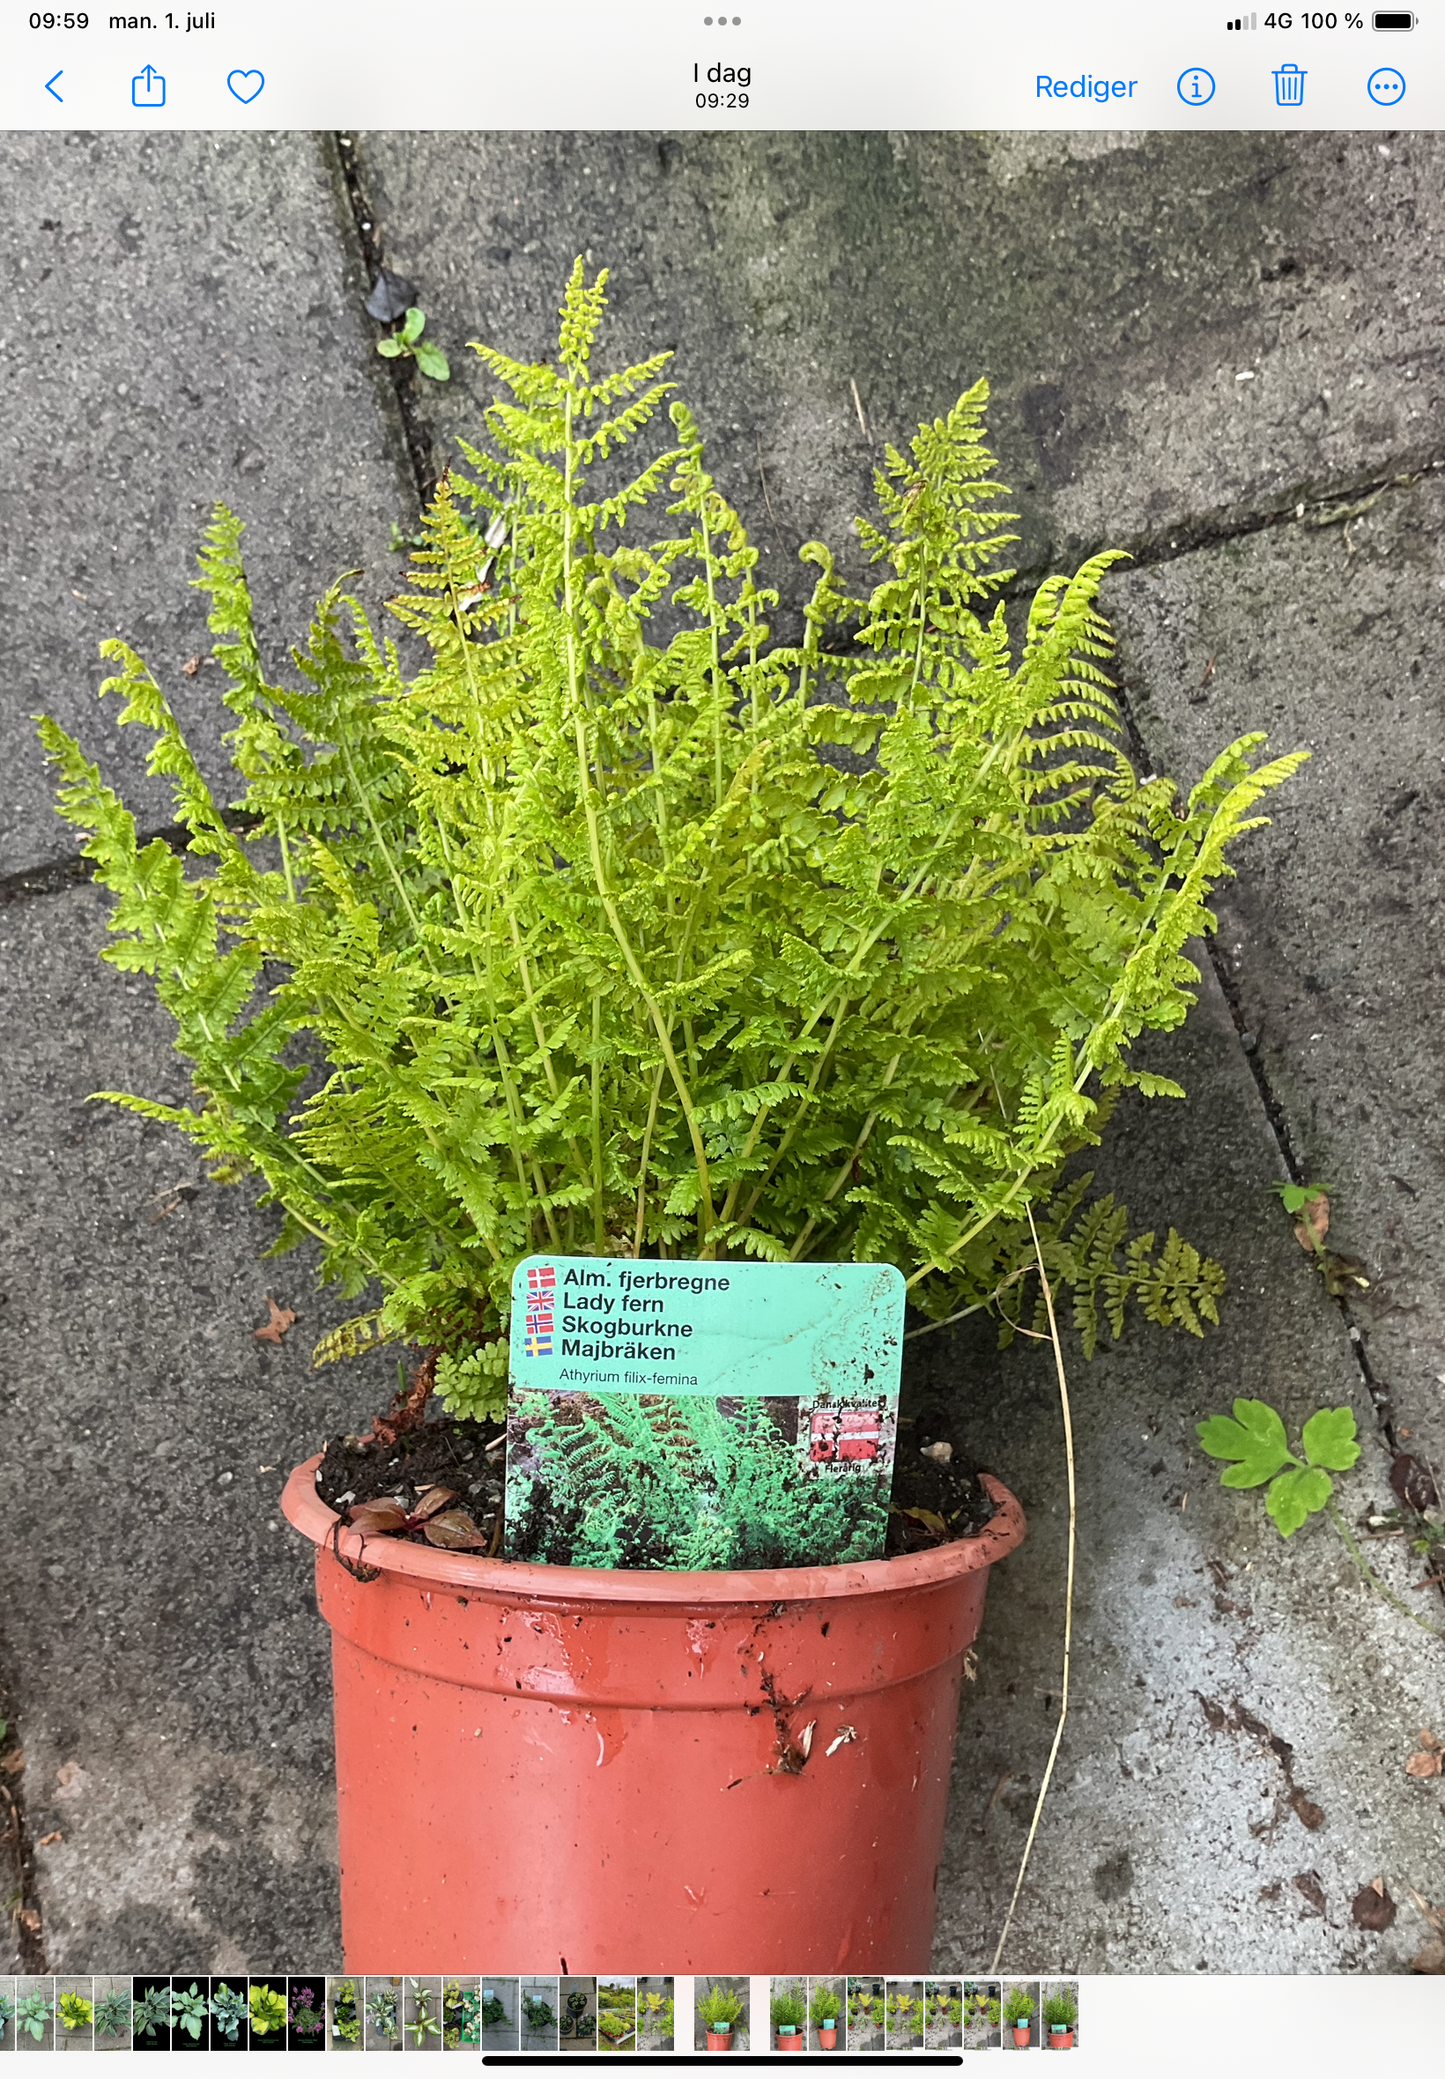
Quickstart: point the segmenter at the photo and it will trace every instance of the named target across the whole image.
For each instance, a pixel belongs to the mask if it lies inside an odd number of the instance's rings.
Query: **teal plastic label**
[[[508,1557],[556,1564],[700,1569],[822,1564],[883,1555],[895,1444],[905,1290],[902,1274],[889,1265],[710,1263],[537,1255],[518,1265],[513,1284],[506,1510]]]

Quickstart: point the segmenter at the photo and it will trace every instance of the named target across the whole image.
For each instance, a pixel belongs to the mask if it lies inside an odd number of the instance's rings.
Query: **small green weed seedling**
[[[1328,1509],[1334,1492],[1330,1473],[1349,1470],[1359,1457],[1355,1418],[1349,1407],[1318,1410],[1304,1425],[1302,1433],[1303,1462],[1291,1452],[1284,1422],[1276,1410],[1260,1400],[1235,1399],[1233,1417],[1214,1416],[1196,1426],[1201,1446],[1209,1456],[1230,1462],[1221,1476],[1221,1485],[1238,1490],[1268,1484],[1265,1507],[1283,1537],[1291,1537],[1312,1514]]]
[[[1220,1483],[1233,1489],[1268,1485],[1266,1508],[1284,1537],[1292,1536],[1313,1513],[1326,1513],[1369,1586],[1402,1615],[1437,1638],[1445,1635],[1392,1592],[1370,1565],[1334,1500],[1331,1474],[1352,1468],[1360,1455],[1354,1415],[1348,1407],[1318,1410],[1304,1425],[1301,1438],[1304,1462],[1290,1452],[1284,1422],[1272,1406],[1256,1400],[1236,1399],[1233,1419],[1219,1415],[1197,1425],[1199,1440],[1207,1455],[1229,1461]]]
[[[248,2016],[248,2004],[246,1993],[222,1981],[212,1995],[209,2004],[209,2012],[226,2043],[235,2044],[240,2041],[240,2031]]]
[[[450,367],[445,355],[434,343],[422,337],[426,323],[425,315],[419,308],[411,307],[406,312],[399,331],[377,341],[377,352],[388,359],[411,358],[422,373],[437,381],[450,380]]]

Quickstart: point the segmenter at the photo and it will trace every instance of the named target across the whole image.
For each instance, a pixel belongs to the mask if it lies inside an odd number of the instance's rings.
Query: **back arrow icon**
[[[63,97],[56,91],[55,82],[63,75],[63,68],[45,83],[45,90],[50,93],[59,102],[63,102]]]

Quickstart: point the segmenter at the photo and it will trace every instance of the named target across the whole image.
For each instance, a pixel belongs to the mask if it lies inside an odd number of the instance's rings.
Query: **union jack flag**
[[[544,1265],[529,1267],[527,1274],[527,1302],[525,1318],[524,1351],[528,1357],[551,1356],[553,1352],[555,1286],[556,1280],[554,1266]]]

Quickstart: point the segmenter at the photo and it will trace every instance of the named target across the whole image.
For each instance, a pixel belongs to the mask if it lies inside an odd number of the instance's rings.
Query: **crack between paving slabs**
[[[1227,1008],[1286,1175],[1295,1185],[1307,1182],[1294,1148],[1288,1118],[1256,1049],[1251,1051],[1242,1044],[1248,1028],[1236,980],[1228,971],[1216,934],[1206,939],[1205,950]],[[1378,1426],[1394,1455],[1401,1449],[1395,1432],[1393,1407],[1389,1389],[1376,1379],[1364,1346],[1362,1333],[1352,1315],[1347,1296],[1337,1294],[1332,1300],[1345,1326],[1347,1338],[1376,1415]],[[1123,686],[1116,690],[1131,755],[1137,769],[1152,771],[1147,745]]]
[[[0,1718],[7,1726],[0,1763],[0,1901],[10,1924],[11,1938],[23,1975],[48,1976],[40,1902],[35,1886],[35,1865],[32,1845],[29,1839],[20,1784],[23,1768],[12,1773],[3,1766],[13,1755],[23,1753],[13,1709],[5,1690],[0,1686]]]
[[[1166,534],[1139,538],[1126,546],[1132,568],[1147,569],[1179,560],[1197,552],[1292,524],[1318,528],[1345,524],[1360,516],[1388,490],[1407,489],[1445,468],[1445,457],[1428,456],[1405,469],[1287,500],[1278,507],[1244,513],[1231,521],[1222,518],[1184,521]],[[1000,595],[1008,599],[1031,598],[1039,583],[1052,573],[1050,566],[1038,565],[1017,571]]]
[[[1296,1156],[1286,1111],[1274,1091],[1258,1052],[1242,1046],[1248,1028],[1237,982],[1229,972],[1216,935],[1206,939],[1205,950],[1228,1009],[1281,1162],[1291,1183],[1305,1184],[1305,1174]],[[1396,1430],[1391,1390],[1377,1378],[1347,1296],[1339,1293],[1331,1297],[1345,1327],[1348,1343],[1375,1413],[1378,1430],[1394,1458],[1404,1450]],[[1371,502],[1384,490],[1409,487],[1427,472],[1422,470],[1407,476],[1390,478],[1342,492],[1321,503],[1330,516],[1315,525],[1346,523],[1361,499]],[[1144,738],[1123,685],[1115,688],[1131,757],[1138,770],[1153,770]],[[1235,535],[1254,533],[1274,525],[1300,521],[1296,507],[1251,526],[1240,526]],[[1213,538],[1214,542],[1235,537],[1221,534]],[[1445,465],[1434,461],[1428,468],[1437,469]],[[1172,554],[1154,560],[1175,560]],[[1438,1591],[1445,1602],[1444,1583]]]
[[[437,479],[432,434],[417,391],[414,367],[400,357],[387,363],[419,509],[424,508],[435,494]],[[382,237],[376,214],[366,195],[356,137],[331,132],[328,139],[350,211],[351,222],[365,276],[365,293],[369,294],[385,264]]]

